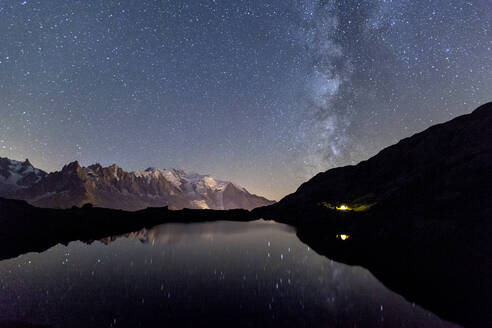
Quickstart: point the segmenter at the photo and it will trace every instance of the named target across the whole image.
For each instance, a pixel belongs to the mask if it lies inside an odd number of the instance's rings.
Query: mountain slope
[[[337,261],[368,268],[380,281],[409,300],[430,309],[438,315],[468,327],[487,327],[492,325],[490,294],[492,290],[492,241],[490,237],[492,231],[492,103],[487,103],[471,113],[431,127],[383,150],[375,156],[356,165],[337,168],[320,173],[299,187],[297,191],[273,205],[252,210],[252,215],[289,223],[296,226],[298,237],[318,253]]]
[[[105,168],[98,164],[83,168],[77,161],[64,166],[61,171],[45,174],[33,184],[25,188],[12,188],[9,193],[3,195],[8,197],[27,200],[32,204],[40,207],[67,208],[74,205],[79,206],[89,203],[102,207],[131,210],[136,210],[148,207],[157,207],[168,206],[173,209],[190,208],[213,209],[227,209],[240,208],[249,209],[274,203],[265,198],[251,194],[245,189],[230,182],[217,180],[209,176],[189,173],[182,170],[149,168],[144,171],[126,172],[115,164]]]
[[[335,208],[345,205],[354,216],[357,212],[382,211],[395,214],[401,212],[407,215],[430,215],[438,212],[440,216],[452,216],[467,213],[489,213],[492,202],[492,128],[492,103],[487,103],[469,114],[458,117],[448,122],[436,125],[383,150],[375,156],[354,166],[335,168],[319,174],[300,186],[297,191],[270,207],[256,210],[258,214],[274,217],[279,216],[295,220],[310,211],[321,217],[340,214]],[[454,211],[459,204],[459,213]]]
[[[15,191],[28,188],[38,182],[47,175],[47,173],[39,169],[33,167],[27,158],[24,162],[22,162],[0,157],[0,196],[6,195],[15,190]]]

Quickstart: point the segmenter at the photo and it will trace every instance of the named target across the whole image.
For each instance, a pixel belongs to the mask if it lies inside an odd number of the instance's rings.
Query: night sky
[[[106,165],[115,163],[127,170],[145,169],[150,166],[182,168],[236,182],[253,192],[275,199],[293,191],[304,181],[316,173],[339,165],[354,164],[375,154],[382,148],[429,126],[468,112],[492,98],[492,1],[486,0],[289,1],[145,1],[2,0],[0,4],[0,156],[22,160],[28,157],[34,165],[48,171],[58,170],[69,161],[78,160],[85,166],[97,162]]]

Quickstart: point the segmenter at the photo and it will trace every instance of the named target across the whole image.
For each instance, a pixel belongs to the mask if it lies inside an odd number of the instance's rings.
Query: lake
[[[58,245],[42,253],[30,253],[0,262],[0,327],[14,321],[58,327],[144,327],[173,325],[188,326],[232,325],[236,326],[343,327],[458,327],[421,308],[388,289],[365,268],[338,263],[318,254],[298,239],[294,227],[260,220],[249,222],[236,222],[222,221],[186,224],[166,224],[120,236],[115,236],[88,243],[72,242],[67,246]]]

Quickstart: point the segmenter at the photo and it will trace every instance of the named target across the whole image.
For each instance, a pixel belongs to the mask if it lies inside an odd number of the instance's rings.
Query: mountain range
[[[231,182],[218,180],[208,175],[202,175],[177,169],[169,169],[149,168],[143,171],[126,172],[121,168],[114,164],[108,167],[102,167],[99,163],[84,168],[76,161],[64,166],[61,171],[47,173],[33,166],[28,160],[21,162],[5,158],[0,158],[0,197],[26,200],[33,205],[41,207],[62,208],[68,208],[74,206],[81,206],[87,203],[100,207],[129,210],[137,210],[149,207],[160,207],[167,206],[171,209],[191,208],[196,209],[215,209],[219,210],[241,208],[250,210],[256,207],[273,204],[274,202],[262,197],[249,193],[246,189]]]
[[[235,184],[177,170],[150,169],[127,173],[115,165],[105,168],[97,164],[86,168],[75,162],[65,166],[61,171],[48,174],[32,167],[29,161],[19,162],[0,159],[0,190],[14,198],[28,199],[33,204],[54,207],[71,207],[67,209],[40,208],[29,205],[26,201],[0,198],[0,259],[14,257],[27,252],[42,251],[59,243],[67,244],[73,240],[109,242],[119,235],[128,234],[144,242],[158,240],[156,224],[173,222],[187,223],[214,220],[249,221],[264,218],[286,223],[295,228],[297,237],[316,252],[333,260],[367,268],[386,286],[408,299],[447,319],[467,327],[491,327],[492,253],[492,103],[488,103],[470,113],[431,127],[384,149],[373,157],[356,165],[341,167],[322,172],[300,186],[296,192],[271,205],[255,208],[251,211],[241,209],[222,211],[194,209],[173,211],[166,207],[152,208],[131,212],[89,206],[75,207],[69,206],[89,202],[102,207],[122,207],[153,206],[161,201],[172,207],[227,207],[231,204],[238,207],[254,206],[244,200],[249,195],[260,203],[269,201],[250,194]],[[239,190],[232,201],[228,190]],[[168,236],[177,236],[179,231],[174,230]],[[173,240],[163,236],[164,243]]]

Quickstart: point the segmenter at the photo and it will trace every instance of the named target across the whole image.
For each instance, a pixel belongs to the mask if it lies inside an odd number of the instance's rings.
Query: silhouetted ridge
[[[299,187],[297,191],[267,209],[259,209],[257,212],[276,217],[280,216],[295,220],[296,216],[307,211],[321,215],[336,215],[337,211],[330,210],[329,205],[335,207],[340,204],[346,204],[352,208],[363,206],[367,210],[392,210],[425,214],[438,212],[442,215],[454,215],[454,208],[459,206],[459,211],[488,211],[492,200],[492,102],[479,107],[470,114],[463,115],[445,123],[433,126],[380,151],[377,155],[356,165],[336,168],[320,173]],[[320,202],[328,206],[320,206]]]

